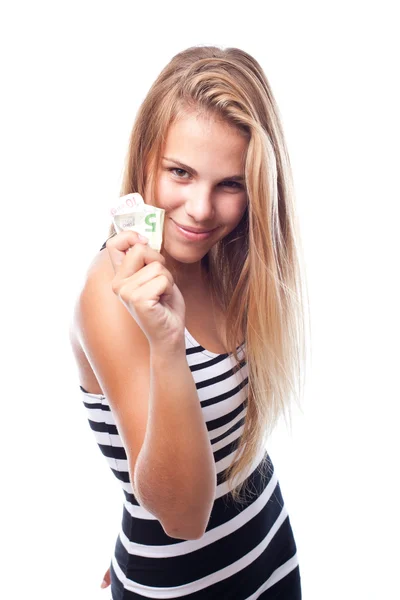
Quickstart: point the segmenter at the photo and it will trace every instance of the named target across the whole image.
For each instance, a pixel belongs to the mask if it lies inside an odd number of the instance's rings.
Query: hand
[[[103,581],[101,585],[101,588],[105,588],[109,586],[111,582],[110,579],[110,567],[105,574],[103,578]]]
[[[174,282],[171,273],[165,266],[165,258],[158,252],[139,239],[139,235],[132,231],[122,231],[107,241],[106,246],[116,275],[112,281],[112,289],[141,328],[149,341],[150,345],[177,342],[184,338],[185,318],[185,304],[182,294]]]

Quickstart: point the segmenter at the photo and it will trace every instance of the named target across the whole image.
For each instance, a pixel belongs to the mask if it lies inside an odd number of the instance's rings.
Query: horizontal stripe
[[[258,589],[258,591],[246,600],[253,600],[259,597],[265,600],[268,598],[272,599],[280,597],[289,600],[301,600],[301,595],[299,586],[300,582],[300,577],[298,565],[298,559],[297,554],[295,554],[281,566],[277,568],[263,585]],[[290,587],[281,585],[283,581],[289,575],[294,575],[290,580],[291,582]],[[273,586],[272,594],[260,596],[258,595],[261,593],[271,589]]]
[[[222,386],[216,386],[213,390],[213,395],[205,397],[205,393],[198,393],[206,422],[218,418],[227,412],[232,410],[244,402],[247,383],[246,380],[238,385],[226,391]],[[222,403],[228,400],[229,402]]]
[[[240,505],[229,502],[223,497],[216,500],[213,509],[205,534],[199,540],[175,540],[167,535],[162,529],[149,535],[147,529],[147,523],[141,523],[124,510],[121,535],[121,540],[127,553],[138,556],[152,558],[158,558],[162,557],[169,558],[198,550],[215,542],[239,529],[263,509],[269,500],[277,506],[274,514],[282,508],[278,507],[275,495],[271,501],[271,495],[279,493],[276,489],[277,483],[277,478],[273,475],[266,486],[259,474],[255,474],[251,479],[254,488],[262,488],[258,498],[249,504]],[[269,506],[269,517],[273,512]],[[150,568],[144,565],[144,569]]]
[[[116,425],[112,424],[108,424],[102,421],[94,421],[89,418],[89,420],[88,418],[90,428],[95,432],[108,433],[119,437],[119,434]]]
[[[218,598],[230,597],[226,595],[211,595],[216,593],[216,585],[230,579],[228,589],[243,592],[251,585],[255,590],[262,585],[266,578],[271,575],[278,566],[275,553],[280,550],[281,542],[277,533],[285,522],[288,526],[288,518],[285,509],[282,509],[278,517],[266,536],[250,552],[226,566],[198,579],[173,586],[153,586],[138,582],[124,574],[118,561],[120,547],[117,539],[117,549],[112,561],[114,569],[118,578],[123,584],[126,590],[151,598],[179,598],[202,591],[206,593],[197,597],[202,598],[213,597]],[[177,570],[168,568],[168,559],[163,559],[163,568],[148,574],[154,580],[160,575],[167,577],[170,572],[184,580],[188,576],[184,565]],[[207,565],[212,567],[217,558],[217,553],[212,553],[212,560],[212,565]],[[181,565],[187,557],[183,556],[181,560]],[[213,585],[212,591],[206,589]],[[134,572],[139,576],[144,573]],[[247,587],[243,590],[244,581]],[[232,544],[228,547],[233,550]],[[225,555],[226,560],[230,557]]]
[[[200,371],[204,369],[209,369],[214,366],[219,364],[223,361],[227,362],[226,354],[224,354],[208,360],[201,363],[193,363],[193,358],[192,360],[188,359],[189,368],[193,374],[197,371]],[[187,359],[191,354],[187,352]],[[192,352],[192,354],[199,354],[196,352]]]
[[[109,445],[112,447],[119,447],[117,448],[123,447],[122,440],[118,434],[111,434],[107,431],[97,431],[96,428],[92,428],[96,440],[98,444]],[[90,425],[90,419],[89,422]],[[112,426],[107,426],[110,427]]]
[[[182,540],[168,536],[159,520],[142,506],[134,496],[130,480],[127,457],[108,399],[104,395],[90,393],[80,386],[89,425],[101,452],[121,486],[124,498],[121,527],[117,537],[110,567],[112,600],[135,600],[141,598],[184,598],[190,595],[190,600],[209,600],[214,597],[223,600],[254,600],[258,598],[273,599],[277,593],[286,600],[300,600],[301,596],[299,571],[296,545],[276,474],[265,448],[260,448],[251,465],[236,476],[233,482],[226,481],[228,468],[240,458],[246,448],[240,446],[248,404],[248,370],[243,351],[239,351],[239,364],[228,354],[214,355],[187,338],[186,356],[195,384],[215,463],[216,485],[214,503],[204,536],[197,540]],[[230,493],[232,488],[246,480],[249,489],[242,503],[235,502]]]
[[[218,383],[223,382],[226,380],[237,376],[237,373],[234,373],[232,368],[230,368],[225,371],[220,372],[212,377],[208,377],[200,381],[195,378],[197,391],[198,390],[208,386],[214,386]],[[244,361],[240,366],[244,366]]]
[[[161,526],[156,530],[154,527],[149,534],[146,528],[146,524],[140,523],[140,518],[149,519],[148,513],[139,505],[126,502],[124,506],[122,525],[122,529],[132,542],[142,545],[163,545],[172,543],[172,538],[166,535]],[[246,506],[237,503],[233,503],[228,495],[229,489],[225,482],[217,491],[208,525],[206,530],[212,529],[222,524],[236,516]],[[260,494],[272,477],[273,473],[265,462],[263,467],[261,462],[260,464],[254,464],[254,468],[248,479],[253,494],[255,490]],[[244,478],[238,478],[237,483],[244,481]]]
[[[231,429],[233,431],[235,427],[239,427],[243,424],[245,420],[245,416],[247,412],[247,408],[241,406],[242,410],[236,411],[233,417],[221,426],[214,428],[216,429],[209,430],[209,438],[212,443],[216,442],[224,436],[230,433]]]

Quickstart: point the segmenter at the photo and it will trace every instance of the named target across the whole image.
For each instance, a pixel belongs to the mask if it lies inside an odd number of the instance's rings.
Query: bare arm
[[[150,345],[142,330],[111,289],[114,272],[108,256],[100,254],[90,270],[85,284],[76,304],[74,315],[74,331],[102,391],[108,397],[127,456],[130,480],[139,501],[158,518],[167,534],[178,539],[196,539],[203,533],[208,523],[214,497],[216,482],[215,464],[194,381],[186,360],[185,346],[183,333],[174,344],[172,336],[166,336],[164,341]]]
[[[183,539],[196,539],[203,535],[208,523],[215,496],[216,480],[215,463],[195,384],[186,359],[184,346],[176,349],[167,347],[152,349],[150,355],[150,390],[147,428],[142,448],[137,459],[133,479],[140,503],[163,523],[166,533],[172,537]]]

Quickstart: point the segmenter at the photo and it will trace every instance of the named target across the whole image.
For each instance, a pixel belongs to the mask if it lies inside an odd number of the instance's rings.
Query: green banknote
[[[139,194],[135,193],[119,198],[117,209],[110,209],[113,216],[114,227],[118,233],[124,230],[132,230],[146,237],[149,241],[149,246],[159,252],[161,248],[164,222],[165,210],[145,204],[143,200]]]

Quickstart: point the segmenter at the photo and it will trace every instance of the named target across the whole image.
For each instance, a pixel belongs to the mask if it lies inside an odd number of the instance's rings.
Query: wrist
[[[167,341],[161,341],[154,343],[150,344],[150,358],[153,360],[166,360],[170,361],[172,357],[172,359],[186,358],[186,352],[185,339],[183,335],[178,339],[171,339]]]

